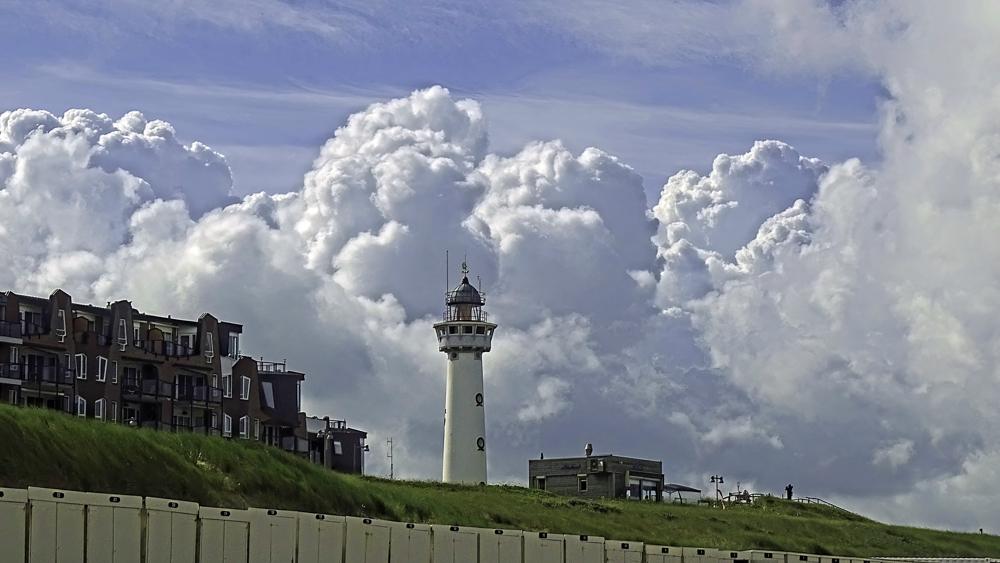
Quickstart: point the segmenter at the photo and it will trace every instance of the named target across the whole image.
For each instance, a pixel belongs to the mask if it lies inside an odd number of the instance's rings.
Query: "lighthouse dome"
[[[482,306],[484,301],[480,293],[469,281],[467,276],[463,276],[461,283],[457,286],[448,294],[447,305],[465,305]]]

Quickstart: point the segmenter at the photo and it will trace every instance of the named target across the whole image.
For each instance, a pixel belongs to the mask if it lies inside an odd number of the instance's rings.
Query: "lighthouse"
[[[442,321],[434,324],[440,351],[447,355],[447,363],[442,481],[446,483],[485,484],[487,480],[484,385],[482,355],[490,350],[495,324],[488,322],[487,313],[483,309],[485,298],[468,280],[468,265],[463,261],[461,283],[446,294],[446,306]]]

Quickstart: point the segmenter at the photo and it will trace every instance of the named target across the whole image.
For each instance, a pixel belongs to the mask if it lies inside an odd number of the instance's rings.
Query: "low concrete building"
[[[588,444],[587,455],[583,457],[561,458],[545,458],[529,460],[529,487],[561,494],[590,498],[623,498],[637,500],[663,500],[664,478],[661,461],[611,455],[591,455],[592,447]]]

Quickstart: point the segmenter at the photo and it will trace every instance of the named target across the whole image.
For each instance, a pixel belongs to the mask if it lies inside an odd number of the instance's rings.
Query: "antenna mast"
[[[449,252],[450,251],[446,250],[446,289],[445,293],[447,294],[450,289],[450,281],[449,277],[450,273],[449,258]]]

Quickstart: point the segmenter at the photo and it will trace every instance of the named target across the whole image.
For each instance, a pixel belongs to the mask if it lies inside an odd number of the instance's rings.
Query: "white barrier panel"
[[[28,487],[28,497],[31,505],[30,522],[29,563],[83,563],[85,555],[85,530],[87,493]]]
[[[135,563],[141,559],[142,515],[143,497],[92,493],[87,493],[86,527],[87,561],[107,563]]]
[[[319,514],[298,513],[298,563],[343,563],[346,531],[346,518],[342,516]]]
[[[5,557],[10,557],[10,563],[24,563],[26,558],[27,508],[28,495],[27,490],[19,489],[0,488],[0,538],[3,538],[3,545],[2,549],[5,553]]]
[[[390,563],[431,563],[431,550],[432,542],[430,525],[422,524],[390,522]]]
[[[346,540],[345,563],[389,563],[390,531],[389,522],[373,519],[348,517],[346,525],[347,533]]]
[[[295,512],[270,509],[250,508],[249,557],[249,563],[295,563],[296,559],[297,530],[298,518]]]
[[[786,553],[777,551],[757,550],[751,550],[749,553],[751,562],[772,563],[786,563]]]
[[[636,542],[613,540],[607,540],[604,546],[606,563],[643,563],[643,542]]]
[[[721,550],[716,550],[718,560],[722,563],[749,563],[751,556],[750,552],[746,551],[741,551]]]
[[[565,559],[567,562],[580,563],[604,563],[605,556],[604,551],[604,538],[599,536],[579,535],[564,535],[565,551]]]
[[[717,563],[715,550],[706,548],[694,548],[684,547],[682,550],[683,563]]]
[[[559,534],[550,534],[546,532],[528,532],[524,534],[524,563],[564,563],[564,537]]]
[[[669,546],[651,545],[646,545],[644,551],[645,551],[646,563],[682,563],[682,548]]]
[[[147,497],[145,501],[146,517],[146,556],[145,563],[195,563],[197,550],[197,517],[200,505],[193,502]]]
[[[523,563],[523,532],[518,530],[493,529],[495,530],[480,530],[479,535],[480,548],[479,555],[479,563]]]
[[[199,544],[199,561],[205,563],[249,563],[249,541],[250,513],[246,510],[225,509],[213,507],[200,507],[199,512],[200,525]]]
[[[470,527],[432,525],[433,551],[433,563],[463,563],[479,561],[479,537],[482,530]]]

